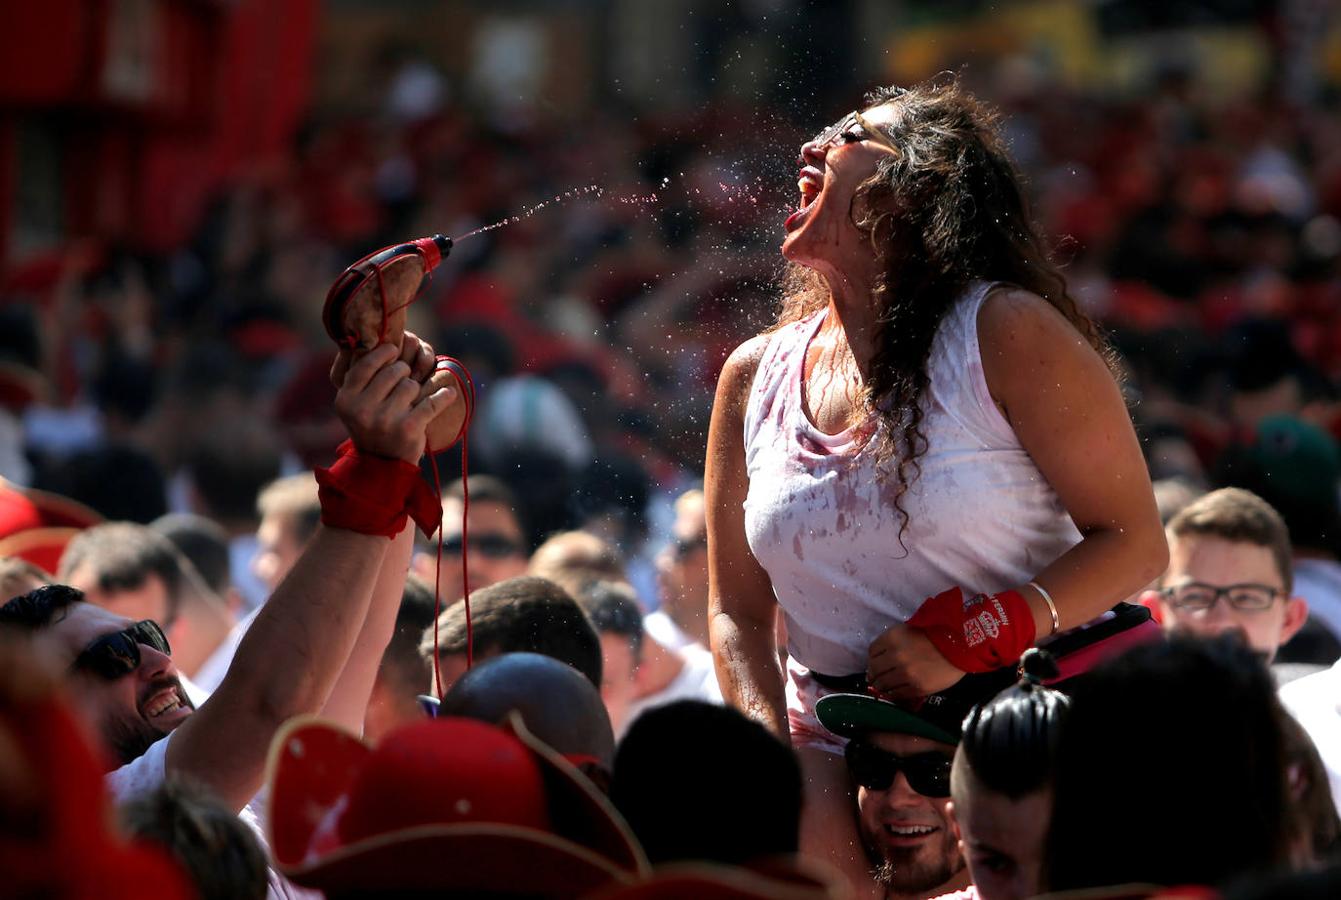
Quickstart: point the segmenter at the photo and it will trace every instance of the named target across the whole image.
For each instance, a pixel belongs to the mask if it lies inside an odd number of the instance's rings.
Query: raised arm
[[[322,717],[339,723],[355,733],[362,732],[368,704],[382,658],[393,634],[412,554],[415,525],[411,520],[387,548],[375,580],[367,614],[347,660],[321,712]],[[400,361],[411,367],[410,377],[420,383],[433,372],[435,358],[432,348],[408,331],[402,343]],[[349,363],[347,354],[341,353],[332,369],[331,378],[337,388],[342,385]],[[359,436],[364,424],[348,419],[345,424],[352,435]]]
[[[392,635],[403,594],[413,546],[414,525],[412,521],[388,546],[377,574],[367,615],[344,668],[341,672],[321,713],[322,717],[339,723],[354,733],[362,734],[366,712],[380,663]]]
[[[326,703],[368,615],[373,588],[390,546],[388,537],[321,525],[287,577],[277,588],[242,641],[230,669],[216,692],[172,737],[166,760],[169,771],[188,774],[209,786],[233,809],[240,809],[259,787],[270,742],[278,726],[293,715],[318,712]],[[413,464],[423,452],[425,425],[448,404],[448,393],[442,390],[414,405],[420,386],[408,378],[410,367],[396,359],[396,347],[380,346],[352,365],[337,395],[337,406],[346,422],[352,417],[361,423],[360,453]]]
[[[757,337],[738,348],[727,361],[720,376],[710,424],[705,473],[705,489],[709,569],[709,632],[718,680],[725,700],[787,741],[788,734],[783,677],[778,658],[775,625],[777,602],[768,576],[754,556],[746,541],[743,506],[748,486],[743,433],[745,405],[765,340]]]

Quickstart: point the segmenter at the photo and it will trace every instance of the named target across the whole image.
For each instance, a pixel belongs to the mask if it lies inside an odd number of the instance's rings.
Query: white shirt
[[[205,660],[193,675],[193,679],[199,687],[209,692],[216,691],[226,675],[242,639],[249,629],[260,611],[260,606],[249,613],[231,629],[229,633],[211,655]]]
[[[787,624],[789,656],[805,667],[836,677],[866,671],[869,643],[892,626],[907,621],[926,599],[957,585],[970,593],[999,591],[1025,583],[1082,539],[1058,498],[991,397],[985,379],[977,331],[977,315],[993,284],[978,282],[944,316],[931,346],[920,430],[926,442],[918,477],[899,501],[910,517],[900,543],[901,520],[893,501],[898,479],[878,477],[874,449],[852,427],[835,436],[823,433],[807,418],[802,401],[804,358],[827,313],[821,312],[774,332],[761,358],[745,411],[744,436],[749,486],[744,506],[746,534],[751,551],[768,574]]]
[[[1283,705],[1295,718],[1314,742],[1326,770],[1334,802],[1341,814],[1341,660],[1328,669],[1293,681],[1280,688],[1279,697]]]
[[[644,616],[643,623],[644,629],[653,639],[666,648],[677,651],[694,646],[700,646],[675,623],[665,611],[660,609]]]
[[[722,705],[723,700],[716,678],[712,654],[700,645],[692,644],[687,647],[673,651],[682,658],[684,664],[679,674],[661,691],[639,699],[630,704],[624,727],[616,737],[620,739],[637,717],[648,710],[680,700],[697,700]]]
[[[117,805],[127,802],[160,786],[166,779],[166,754],[172,734],[152,745],[143,755],[104,776],[104,782]],[[306,900],[323,897],[319,892],[311,892],[295,886],[268,865],[267,870],[267,900]],[[251,829],[268,860],[272,857],[256,807],[256,798],[238,813],[239,818]]]

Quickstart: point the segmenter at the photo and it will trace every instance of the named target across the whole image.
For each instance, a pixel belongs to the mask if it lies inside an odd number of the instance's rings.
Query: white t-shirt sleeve
[[[107,774],[104,778],[104,782],[112,796],[115,803],[120,804],[153,790],[166,780],[166,754],[171,734],[155,743],[141,756],[129,763]]]

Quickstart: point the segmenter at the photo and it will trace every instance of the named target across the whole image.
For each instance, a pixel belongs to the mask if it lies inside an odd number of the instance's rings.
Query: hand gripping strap
[[[426,534],[435,530],[441,518],[441,506],[432,490],[421,477],[419,468],[405,461],[360,454],[348,440],[339,447],[339,457],[330,468],[315,468],[324,525],[393,539],[404,528],[407,516],[412,518]]]
[[[966,599],[962,588],[954,587],[925,601],[907,623],[909,627],[923,632],[950,663],[965,672],[987,672],[1015,663],[1027,648],[1033,645],[1036,635],[1032,612],[1022,594],[1011,590],[992,595],[982,594]]]

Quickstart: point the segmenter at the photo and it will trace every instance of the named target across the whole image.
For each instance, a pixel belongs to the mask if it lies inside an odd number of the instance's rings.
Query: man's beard
[[[934,853],[919,852],[908,854],[906,859],[884,857],[878,861],[872,872],[873,879],[882,886],[898,894],[911,895],[927,892],[946,884],[964,868],[964,862],[956,847],[952,845],[949,852],[942,846],[937,846]]]
[[[118,766],[126,765],[143,755],[154,744],[172,732],[155,726],[144,719],[137,708],[131,716],[112,715],[104,719],[101,731],[104,744],[109,750]],[[175,686],[182,704],[194,711],[195,707],[176,678],[162,681],[151,686],[148,693],[160,691],[164,687]]]
[[[118,766],[126,765],[143,755],[157,741],[167,736],[168,732],[154,728],[137,715],[133,717],[114,717],[105,721],[102,731],[104,743],[110,750]]]

